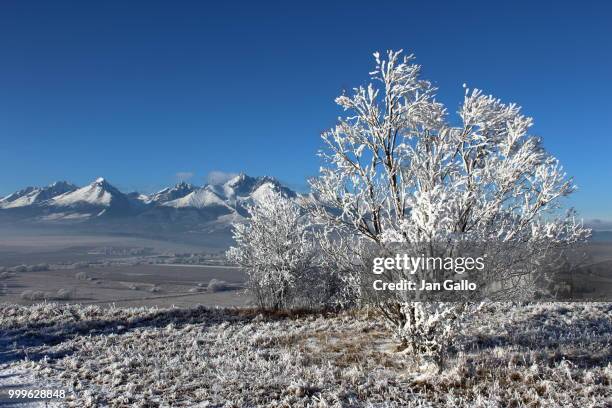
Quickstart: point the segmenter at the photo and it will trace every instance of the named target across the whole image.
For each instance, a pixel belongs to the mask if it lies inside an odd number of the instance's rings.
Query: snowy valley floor
[[[612,304],[558,304],[492,305],[476,319],[470,329],[457,341],[457,351],[441,375],[430,365],[395,350],[394,342],[380,324],[361,315],[345,313],[339,315],[263,316],[251,311],[201,308],[181,309],[119,309],[72,305],[0,306],[0,379],[16,372],[26,373],[39,384],[62,384],[72,396],[59,406],[91,407],[96,406],[129,407],[257,406],[430,407],[446,406],[493,407],[604,407],[612,403]]]

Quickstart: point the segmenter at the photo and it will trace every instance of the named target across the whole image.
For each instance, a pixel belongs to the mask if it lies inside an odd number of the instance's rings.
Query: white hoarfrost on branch
[[[243,267],[249,276],[249,288],[260,307],[276,309],[289,306],[304,274],[311,270],[315,253],[313,240],[308,223],[304,222],[301,209],[295,202],[275,191],[259,199],[258,204],[248,207],[249,217],[246,223],[234,225],[235,247],[230,248],[227,257]]]
[[[336,101],[349,115],[338,119],[338,125],[321,135],[327,147],[320,154],[325,162],[318,177],[310,181],[313,192],[312,209],[317,221],[336,234],[352,233],[353,238],[382,247],[390,243],[414,244],[436,242],[492,241],[508,246],[519,244],[545,252],[547,248],[565,246],[584,239],[590,232],[574,219],[573,211],[562,215],[560,199],[574,191],[574,186],[555,158],[545,151],[539,138],[528,133],[533,120],[522,114],[519,106],[503,102],[476,89],[467,89],[456,119],[449,118],[446,108],[435,99],[435,87],[420,78],[421,67],[413,62],[413,56],[403,56],[401,52],[388,51],[386,60],[375,52],[375,69],[370,73],[373,82],[337,97]],[[426,306],[398,297],[397,301],[380,305],[403,339],[412,341],[417,334],[425,343],[435,337],[423,333],[447,333],[445,323],[460,320],[457,305],[440,303]],[[533,291],[533,279],[522,279],[520,289],[501,291],[498,295],[528,298]],[[328,248],[334,248],[335,238],[329,238]],[[336,259],[347,255],[336,253]],[[534,271],[523,271],[526,276]]]

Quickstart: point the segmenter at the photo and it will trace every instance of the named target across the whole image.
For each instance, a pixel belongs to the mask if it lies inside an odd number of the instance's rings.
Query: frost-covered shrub
[[[412,56],[402,57],[400,52],[389,51],[385,61],[375,52],[376,67],[371,74],[374,83],[354,89],[352,94],[343,94],[335,100],[348,114],[333,128],[322,135],[326,148],[321,155],[326,162],[319,177],[310,181],[313,192],[311,206],[316,221],[324,226],[320,239],[347,282],[352,282],[350,294],[359,302],[361,277],[365,255],[359,250],[372,245],[383,251],[396,244],[408,245],[446,241],[450,251],[457,242],[495,242],[510,248],[516,244],[533,249],[531,255],[544,257],[551,248],[562,249],[585,238],[590,233],[574,217],[574,212],[561,214],[559,200],[573,192],[574,186],[555,158],[545,151],[539,138],[529,134],[532,119],[523,115],[517,105],[504,103],[475,89],[466,89],[458,120],[448,118],[446,107],[435,100],[436,88],[420,78],[420,66],[413,63]],[[457,307],[452,303],[422,304],[398,291],[397,297],[377,305],[402,341],[417,351],[443,349],[445,339],[451,338],[462,313],[472,308]],[[501,269],[495,278],[512,286],[494,295],[490,300],[528,300],[535,295],[534,269],[520,270]],[[433,331],[441,334],[437,336],[422,335]],[[441,342],[433,348],[431,342]]]
[[[23,292],[22,292],[20,296],[22,299],[27,300],[34,301],[45,300],[46,296],[44,292],[40,291],[27,290]]]
[[[69,300],[74,298],[76,294],[76,293],[75,289],[71,289],[61,288],[55,294],[50,297],[50,300]]]
[[[234,233],[235,247],[230,248],[227,254],[229,259],[243,267],[248,275],[248,289],[253,295],[258,305],[263,308],[277,309],[295,306],[296,295],[305,287],[301,281],[316,269],[315,260],[315,247],[309,223],[304,219],[303,212],[299,205],[279,192],[274,192],[263,197],[254,205],[248,208],[250,217],[246,223],[234,225]]]
[[[47,292],[43,291],[27,290],[21,293],[21,298],[25,300],[35,301],[58,300],[69,300],[74,298],[76,294],[75,289],[70,289],[62,288],[55,292]]]
[[[72,269],[82,269],[89,268],[90,264],[87,262],[75,262],[77,263],[73,263],[70,267]]]
[[[226,290],[228,290],[230,287],[227,282],[213,278],[209,282],[207,286],[207,291],[210,292],[218,292]]]
[[[40,263],[42,264],[30,265],[25,265],[25,264],[16,266],[9,268],[5,269],[11,272],[29,272],[46,271],[50,270],[50,265],[45,263]]]
[[[27,266],[27,272],[47,271],[50,269],[49,264],[43,263],[40,264],[32,265]]]
[[[75,274],[75,278],[78,280],[86,280],[90,277],[84,272],[79,272]]]

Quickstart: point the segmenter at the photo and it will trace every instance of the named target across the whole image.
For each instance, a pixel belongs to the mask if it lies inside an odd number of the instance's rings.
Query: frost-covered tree
[[[235,225],[233,234],[236,245],[228,250],[228,258],[243,267],[249,277],[249,289],[260,307],[265,308],[277,309],[289,306],[295,294],[297,285],[301,285],[305,274],[312,269],[315,252],[312,237],[308,223],[304,221],[301,208],[292,200],[283,196],[280,192],[274,192],[261,198],[255,205],[248,207],[249,218],[246,222]]]
[[[375,53],[376,64],[371,76],[372,82],[340,96],[335,101],[349,114],[340,118],[337,125],[322,135],[326,148],[320,153],[325,163],[311,185],[316,199],[312,203],[314,213],[327,230],[381,246],[391,243],[418,244],[432,242],[481,241],[493,241],[509,247],[515,244],[537,249],[542,253],[551,247],[562,247],[584,238],[589,233],[574,218],[573,213],[562,214],[560,199],[574,191],[574,186],[555,158],[545,151],[539,138],[528,133],[533,119],[523,115],[516,104],[507,104],[478,90],[465,88],[465,97],[456,117],[449,117],[446,108],[435,99],[435,88],[419,76],[421,68],[401,52],[388,51],[386,59]],[[403,339],[409,343],[418,337],[424,342],[436,338],[423,333],[447,336],[447,322],[455,321],[466,307],[447,303],[422,304],[414,300],[398,298],[396,302],[385,302],[381,309]],[[533,292],[532,271],[520,271],[524,274],[497,292],[495,300],[528,298]],[[331,239],[328,248],[335,247]]]

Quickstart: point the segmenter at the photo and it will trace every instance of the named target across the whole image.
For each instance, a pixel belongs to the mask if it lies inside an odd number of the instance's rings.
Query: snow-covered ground
[[[3,368],[0,377],[16,370],[36,377],[35,381],[60,383],[75,393],[65,404],[77,407],[98,406],[171,407],[218,406],[305,406],[385,407],[389,406],[550,407],[602,407],[612,403],[612,359],[611,355],[612,303],[557,304],[493,305],[475,319],[469,330],[455,343],[455,353],[441,374],[426,362],[397,351],[394,342],[379,323],[359,313],[343,313],[336,315],[266,316],[244,309],[213,309],[201,307],[186,309],[125,309],[46,304],[34,306],[0,306],[0,346]]]

